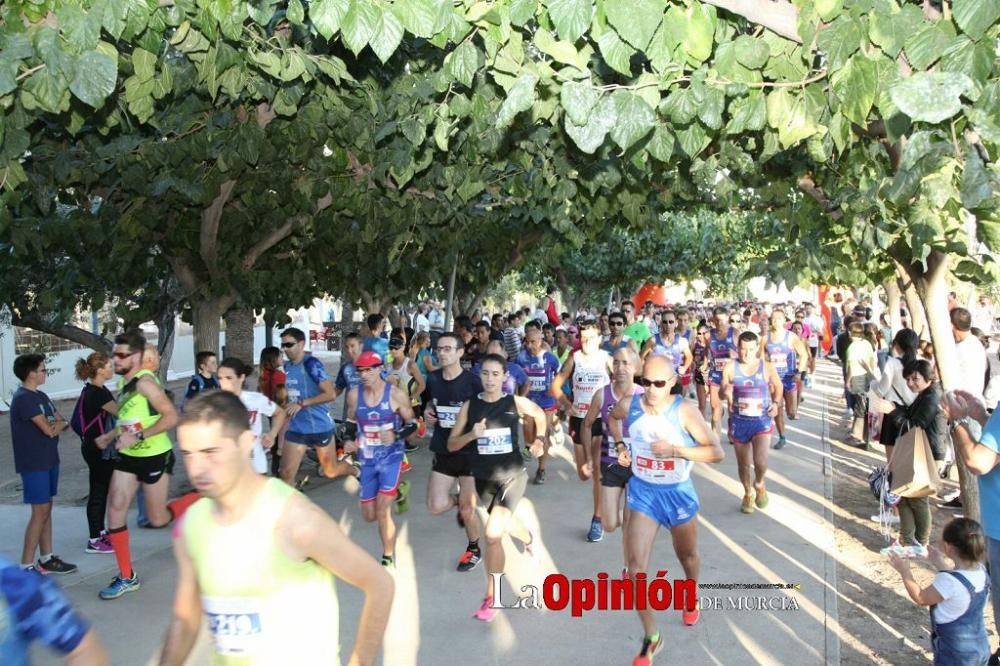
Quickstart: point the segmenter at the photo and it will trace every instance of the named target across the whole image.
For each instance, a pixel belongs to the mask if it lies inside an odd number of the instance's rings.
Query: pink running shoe
[[[474,613],[473,617],[484,622],[491,622],[498,616],[498,609],[493,607],[494,598],[486,596],[483,600],[482,604],[478,610]]]
[[[109,540],[103,535],[95,539],[89,539],[85,551],[86,553],[95,554],[113,554],[114,552],[113,548]]]

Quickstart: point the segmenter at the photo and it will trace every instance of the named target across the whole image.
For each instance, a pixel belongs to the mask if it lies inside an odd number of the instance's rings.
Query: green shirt
[[[638,348],[641,349],[646,340],[653,336],[652,335],[648,326],[644,321],[636,321],[625,329],[624,334],[635,341]]]

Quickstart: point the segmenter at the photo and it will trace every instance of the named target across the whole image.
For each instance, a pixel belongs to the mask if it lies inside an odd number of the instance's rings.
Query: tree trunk
[[[888,319],[891,330],[895,332],[902,329],[901,316],[901,303],[902,295],[897,280],[893,279],[888,279],[883,286],[886,292],[887,298]]]
[[[922,299],[934,348],[936,366],[943,386],[946,391],[956,388],[958,381],[958,358],[948,308],[948,287],[947,282],[948,256],[934,249],[927,260],[927,271],[922,273],[920,265],[911,265],[907,268],[914,286]],[[963,514],[975,520],[980,520],[980,511],[978,485],[976,477],[966,466],[960,456],[956,456],[956,466],[958,470],[963,504]]]
[[[255,358],[254,339],[254,326],[255,320],[253,310],[241,304],[228,310],[225,315],[226,329],[226,356],[239,358],[244,364],[252,366]]]
[[[219,338],[223,313],[228,309],[227,298],[223,297],[215,297],[207,300],[199,299],[192,299],[192,323],[194,331],[193,341],[195,354],[201,351],[209,351],[215,354],[219,354]]]
[[[406,324],[403,314],[403,309],[398,305],[392,305],[389,309],[387,317],[391,328],[405,328]]]
[[[898,282],[901,291],[907,305],[907,309],[910,315],[910,326],[924,341],[930,338],[925,309],[917,290],[913,283],[912,278],[907,272],[908,271],[897,264],[897,271],[900,275]]]
[[[353,326],[355,310],[353,302],[343,300],[341,308],[341,325]]]
[[[166,383],[175,342],[176,314],[172,309],[168,312],[164,312],[159,315],[155,321],[158,331],[158,342],[157,349],[160,355],[160,367],[157,374],[164,386]]]
[[[275,320],[270,310],[266,310],[263,317],[265,328],[265,347],[269,347],[274,346],[274,333],[273,335]]]

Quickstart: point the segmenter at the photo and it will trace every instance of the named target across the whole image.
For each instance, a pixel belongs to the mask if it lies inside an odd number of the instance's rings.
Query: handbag
[[[889,472],[891,476],[890,491],[902,497],[911,498],[925,497],[934,494],[937,489],[938,476],[927,434],[922,428],[914,427],[897,438],[889,468]]]

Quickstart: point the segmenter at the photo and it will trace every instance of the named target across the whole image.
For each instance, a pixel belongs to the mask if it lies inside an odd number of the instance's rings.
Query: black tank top
[[[524,469],[524,460],[522,456],[522,445],[521,424],[514,397],[510,395],[505,395],[495,402],[486,402],[479,393],[469,401],[468,418],[465,433],[471,432],[474,425],[482,419],[486,419],[486,430],[483,436],[472,443],[475,454],[473,469],[474,477],[482,479],[505,479]]]
[[[464,370],[453,380],[446,380],[443,375],[443,370],[438,369],[429,376],[427,387],[437,414],[438,421],[434,428],[430,448],[435,453],[448,454],[447,442],[462,404],[483,390],[480,379],[470,372]],[[471,454],[475,444],[473,443],[456,452],[460,454]]]

